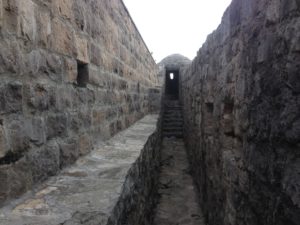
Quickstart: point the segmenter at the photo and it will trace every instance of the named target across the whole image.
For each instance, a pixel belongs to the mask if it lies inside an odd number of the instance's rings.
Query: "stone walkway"
[[[58,175],[50,179],[22,197],[12,202],[8,205],[0,209],[0,225],[69,225],[86,224],[90,225],[99,224],[106,224],[108,219],[120,196],[123,190],[123,184],[130,168],[140,155],[140,153],[149,137],[156,130],[157,115],[150,115],[145,117],[126,130],[118,134],[106,142],[100,145],[92,152],[88,155],[78,160],[75,165],[65,169]]]
[[[192,178],[189,172],[189,167],[185,148],[182,139],[168,138],[164,138],[162,146],[162,165],[160,179],[160,186],[159,190],[160,198],[159,203],[157,207],[153,225],[204,225],[204,218],[197,201],[196,190],[194,186]]]

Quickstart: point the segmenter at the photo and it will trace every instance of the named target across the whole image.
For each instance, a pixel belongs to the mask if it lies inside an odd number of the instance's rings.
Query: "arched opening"
[[[165,93],[168,98],[174,99],[178,99],[179,93],[179,70],[167,70],[166,73],[166,74]]]

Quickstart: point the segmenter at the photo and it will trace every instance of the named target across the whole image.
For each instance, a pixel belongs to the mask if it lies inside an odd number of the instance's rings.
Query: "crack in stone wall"
[[[300,79],[299,75],[300,63],[300,2],[295,0],[288,1],[272,0],[234,0],[223,16],[221,25],[208,38],[189,68],[182,72],[182,94],[181,98],[184,106],[184,132],[195,179],[199,189],[200,197],[207,222],[212,225],[232,225],[236,224],[253,225],[261,224],[266,225],[297,225],[300,220],[300,163],[299,159],[300,135],[300,96],[298,91],[300,87]]]

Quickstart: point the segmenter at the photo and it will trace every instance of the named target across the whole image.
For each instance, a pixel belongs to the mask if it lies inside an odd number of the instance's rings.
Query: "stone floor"
[[[197,199],[196,192],[191,175],[189,173],[189,167],[186,153],[183,141],[182,139],[170,138],[164,138],[162,146],[162,165],[160,179],[160,185],[159,192],[160,196],[159,203],[157,207],[153,225],[204,225],[204,218],[198,203],[196,200]]]
[[[64,170],[58,175],[50,179],[22,197],[10,203],[6,206],[0,209],[0,225],[44,225],[105,224],[110,213],[119,198],[126,175],[132,164],[135,162],[148,138],[156,129],[157,115],[150,115],[145,117],[126,130],[118,134],[106,142],[101,144],[92,152],[88,155],[80,159],[72,166]]]

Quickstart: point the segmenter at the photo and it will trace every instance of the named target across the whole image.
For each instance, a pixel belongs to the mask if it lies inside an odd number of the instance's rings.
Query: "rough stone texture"
[[[285,1],[277,0],[234,0],[223,16],[222,22],[218,29],[210,35],[189,68],[183,72],[182,92],[182,99],[184,106],[184,133],[194,174],[199,190],[201,202],[205,203],[204,213],[209,225],[295,225],[300,223],[300,157],[299,153],[300,145],[300,91],[300,53],[299,49],[300,37],[300,2],[296,0]]]
[[[24,224],[31,225],[76,225],[83,224],[87,225],[110,224],[122,225],[127,224],[151,224],[151,212],[156,202],[156,197],[158,185],[158,181],[160,157],[160,124],[157,115],[148,115],[126,130],[119,133],[109,140],[100,144],[89,154],[78,159],[74,165],[64,170],[58,175],[37,186],[34,190],[11,202],[0,210],[0,225],[9,225]],[[54,168],[58,167],[53,162],[50,166]],[[47,148],[57,148],[54,144]],[[3,170],[0,170],[0,175],[2,179]],[[49,163],[55,161],[49,159]],[[51,149],[50,153],[55,152]],[[20,173],[20,170],[15,172]]]
[[[75,0],[0,0],[0,172],[0,205],[5,199],[16,197],[16,192],[11,188],[16,180],[23,181],[23,191],[30,189],[31,185],[44,179],[56,173],[62,167],[73,163],[77,157],[90,152],[94,144],[99,140],[104,140],[130,125],[153,109],[157,103],[151,103],[151,90],[158,85],[156,64],[147,48],[121,0],[91,0],[87,1]],[[89,73],[81,79],[77,79],[77,60],[81,65],[88,64],[84,70]],[[15,173],[13,178],[9,175],[10,171],[17,170],[20,159],[27,169],[21,174]],[[76,82],[82,80],[89,80],[84,85]],[[28,181],[23,179],[28,176]]]
[[[162,142],[161,157],[161,171],[159,179],[159,190],[158,192],[160,196],[155,212],[153,225],[173,225],[177,224],[184,225],[205,225],[203,216],[198,202],[197,201],[197,194],[190,171],[185,147],[182,139],[170,138],[164,138]]]
[[[163,59],[158,63],[159,71],[158,75],[159,81],[160,84],[164,85],[165,81],[166,77],[165,79],[166,71],[169,70],[179,70],[184,67],[189,65],[191,62],[191,60],[184,56],[179,54],[173,54],[168,56]],[[181,78],[181,75],[178,76]]]

